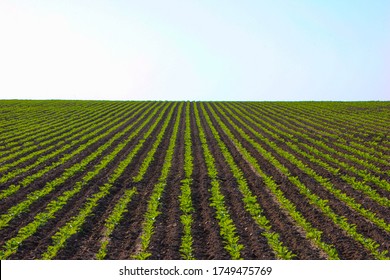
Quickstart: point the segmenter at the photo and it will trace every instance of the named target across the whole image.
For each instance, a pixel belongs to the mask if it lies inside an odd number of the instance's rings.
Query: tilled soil
[[[147,251],[150,259],[182,259],[181,249],[183,233],[180,204],[182,181],[185,177],[184,169],[185,155],[185,108],[189,105],[193,164],[193,172],[191,186],[191,197],[193,206],[191,235],[193,240],[192,248],[194,259],[231,259],[232,257],[226,248],[227,242],[222,235],[215,208],[211,202],[211,184],[194,111],[196,106],[199,112],[201,125],[206,134],[207,144],[214,159],[220,189],[229,218],[233,221],[238,244],[244,245],[239,256],[244,259],[276,259],[277,255],[264,234],[265,229],[257,225],[247,209],[237,181],[217,142],[202,110],[203,106],[218,134],[244,176],[249,188],[270,224],[271,231],[279,235],[279,239],[294,255],[293,259],[325,259],[329,257],[307,234],[288,210],[282,207],[281,203],[252,165],[243,151],[239,149],[219,123],[213,112],[217,115],[250,155],[255,158],[260,169],[275,182],[284,195],[311,226],[322,232],[321,241],[334,247],[340,259],[375,259],[374,255],[352,234],[344,230],[301,192],[290,178],[296,178],[315,195],[326,201],[331,211],[355,227],[358,234],[377,243],[380,251],[390,251],[390,209],[378,203],[319,165],[311,161],[288,146],[285,141],[290,141],[286,135],[279,135],[284,141],[275,139],[258,125],[245,119],[228,103],[224,103],[235,115],[229,113],[218,103],[185,102],[181,112],[179,128],[172,163],[162,196],[158,202],[159,214],[153,223],[153,231]],[[106,221],[126,190],[133,188],[138,190],[126,207],[126,211],[108,238],[106,259],[130,259],[140,252],[145,215],[150,197],[160,176],[178,112],[178,104],[166,103],[167,108],[161,120],[148,139],[143,140],[143,135],[156,120],[163,108],[149,122],[123,149],[109,164],[56,212],[55,216],[39,227],[37,231],[17,245],[17,250],[6,259],[39,259],[53,243],[52,236],[62,227],[76,216],[85,204],[108,180],[120,164],[139,142],[144,144],[111,188],[87,217],[77,232],[70,237],[54,259],[95,259],[106,230]],[[93,161],[50,193],[37,199],[26,211],[15,217],[0,230],[0,256],[5,252],[7,243],[18,235],[22,229],[33,221],[37,214],[45,210],[48,204],[73,187],[119,144],[141,125],[141,120],[136,125]],[[115,124],[127,120],[123,125],[75,157],[4,199],[0,200],[0,223],[10,208],[24,201],[28,195],[43,188],[45,184],[61,176],[66,169],[80,162],[121,131],[138,120],[142,114],[130,110],[117,114]],[[380,226],[361,214],[338,198],[298,166],[272,148],[239,122],[236,118],[240,118],[244,123],[283,150],[304,163],[333,186],[384,221],[385,227]],[[133,180],[154,143],[171,108],[176,105],[174,113],[143,179],[136,184]],[[266,105],[265,111],[256,111],[255,107],[236,103],[248,116],[255,115],[269,122],[283,132],[290,133],[277,125],[278,119],[282,118],[282,112],[290,105],[278,106],[276,114],[272,116],[272,106]],[[288,170],[287,174],[276,166],[241,135],[221,112],[226,113],[234,124],[271,154],[273,158]],[[19,175],[0,187],[1,191],[42,169],[46,165],[41,165]],[[382,173],[366,171],[390,183],[390,179],[386,174],[390,164],[376,164]],[[372,182],[366,182],[382,197],[390,198],[390,191]],[[292,109],[287,120],[282,123],[293,131],[294,123],[290,118],[302,109]],[[303,114],[316,118],[317,106],[308,104]],[[333,154],[336,159],[361,170],[362,165]],[[301,139],[297,146],[305,153],[311,152],[301,144],[314,145],[306,139]],[[329,120],[333,134],[336,130],[335,124],[344,124],[345,119]],[[307,134],[320,142],[322,138],[312,132],[320,129],[320,124],[313,131],[308,128]],[[340,174],[363,179],[352,172],[340,167]],[[326,144],[335,150],[346,154],[351,153],[329,142]],[[21,168],[34,162],[38,158],[34,158],[17,165]],[[368,141],[372,139],[374,124],[370,122],[367,126],[370,132]],[[388,148],[385,136],[380,152],[385,153]],[[378,127],[378,135],[385,135],[382,121]],[[299,128],[312,125],[300,120]],[[12,131],[12,125],[5,123],[6,132]],[[59,159],[60,155],[48,161],[48,165]],[[346,105],[344,114],[354,108]],[[77,146],[68,148],[67,153],[76,150]],[[122,106],[113,106],[112,101],[109,108],[125,108]],[[380,120],[384,120],[390,116],[381,114]],[[148,102],[144,109],[156,103]],[[340,138],[346,129],[340,128]],[[324,148],[312,146],[324,153]],[[327,163],[334,168],[338,168],[335,163]],[[390,258],[390,254],[385,252],[385,257]],[[358,137],[364,137],[364,133],[359,133]],[[357,159],[361,159],[361,155],[354,155]],[[104,111],[100,104],[99,110]]]

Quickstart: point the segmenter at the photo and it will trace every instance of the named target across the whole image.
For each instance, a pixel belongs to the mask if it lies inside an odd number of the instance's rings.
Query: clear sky
[[[97,99],[120,100],[326,100],[390,100],[390,0],[385,0],[211,0],[136,0],[85,1],[29,0],[0,0],[0,99]]]

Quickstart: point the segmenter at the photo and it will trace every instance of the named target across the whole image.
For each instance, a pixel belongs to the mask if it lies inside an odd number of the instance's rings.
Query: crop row
[[[68,131],[61,133],[55,137],[51,135],[45,135],[45,137],[50,139],[43,142],[42,141],[39,148],[35,146],[25,149],[20,149],[20,151],[11,155],[7,156],[7,160],[10,158],[14,158],[22,154],[28,154],[7,164],[3,164],[0,170],[0,172],[4,172],[23,163],[23,165],[31,159],[38,158],[38,160],[33,163],[21,168],[14,168],[14,170],[6,174],[1,177],[0,184],[4,183],[13,178],[17,175],[27,171],[37,166],[41,163],[45,162],[54,157],[61,154],[69,148],[78,145],[82,140],[79,138],[97,130],[101,131],[100,127],[104,127],[113,120],[117,120],[115,113],[107,114],[107,112],[102,112],[99,114],[91,117],[96,120],[85,122],[85,124],[77,124],[73,127],[69,127]],[[132,110],[132,106],[127,109]],[[101,117],[106,114],[105,118]],[[45,147],[46,143],[49,145]],[[38,142],[38,139],[34,140]]]
[[[317,207],[337,225],[368,249],[376,258],[386,258],[387,251],[378,250],[379,244],[373,240],[357,232],[356,225],[350,224],[345,217],[336,214],[328,204],[327,200],[321,198],[310,190],[306,185],[302,183],[300,179],[295,176],[292,176],[290,170],[282,164],[271,154],[269,150],[264,149],[260,144],[249,137],[241,128],[234,124],[230,118],[224,113],[220,111],[227,121],[232,124],[242,137],[247,139],[255,148],[288,178],[291,183],[296,186],[302,195],[307,198],[312,205]],[[251,128],[236,115],[227,109],[231,116],[249,131],[256,135],[257,139],[266,144],[270,150],[276,150],[274,151],[299,168],[302,172],[306,173],[318,182],[322,186],[352,208],[358,211],[370,220],[371,220],[387,230],[388,224],[381,219],[377,218],[371,211],[363,208],[352,199],[334,188],[332,184],[327,179],[322,177],[291,154],[280,148],[273,142],[269,140]]]
[[[343,137],[340,137],[340,133],[335,127],[330,131],[328,126],[325,122],[320,122],[317,118],[313,121],[309,121],[308,117],[303,118],[303,117],[297,114],[293,114],[289,111],[279,111],[276,109],[259,108],[258,106],[254,106],[255,110],[273,117],[274,119],[277,115],[277,119],[274,122],[277,127],[280,123],[287,123],[287,119],[293,120],[293,124],[289,126],[294,130],[304,133],[311,130],[311,135],[318,137],[328,145],[337,147],[347,152],[351,152],[353,155],[361,157],[367,160],[372,160],[375,162],[379,162],[383,164],[389,164],[384,159],[386,155],[374,148],[369,148],[365,145],[354,142],[354,137],[347,133],[343,134]],[[358,145],[354,148],[349,145],[354,143]],[[285,118],[287,114],[290,118]],[[320,137],[325,136],[327,137]]]
[[[371,182],[375,184],[379,187],[390,192],[390,183],[373,175],[366,170],[359,169],[342,161],[337,159],[331,154],[319,150],[316,145],[319,141],[314,140],[306,134],[301,133],[288,128],[280,124],[279,127],[283,128],[285,131],[271,125],[266,121],[267,117],[263,116],[263,120],[254,114],[249,114],[242,111],[235,107],[235,109],[241,116],[245,116],[246,120],[256,126],[272,138],[277,140],[281,143],[285,143],[293,150],[307,158],[312,162],[316,163],[334,175],[339,177],[349,184],[357,190],[361,191],[384,206],[388,206],[388,200],[384,197],[382,197],[372,188],[365,182]],[[357,175],[362,178],[359,181],[356,177],[345,174],[343,171],[348,171],[353,174]],[[310,144],[303,143],[300,139],[304,139],[310,142]],[[333,149],[329,148],[324,151],[330,152]],[[320,142],[319,146],[322,147],[324,144]],[[306,152],[301,148],[304,148],[308,151]],[[337,166],[333,168],[330,164]]]
[[[378,144],[380,142],[385,145],[385,135],[381,134],[377,135],[378,139],[373,139],[370,141],[366,140],[367,133],[363,129],[362,133],[358,133],[359,126],[350,120],[349,115],[344,118],[339,114],[331,114],[323,116],[316,111],[308,106],[304,107],[298,105],[296,106],[283,106],[282,113],[291,116],[291,120],[297,120],[305,122],[309,124],[313,127],[317,128],[319,135],[324,135],[342,143],[347,139],[351,139],[361,144],[365,144],[364,147],[368,146],[377,150],[389,151],[389,149],[382,145]],[[274,105],[271,110],[275,110]],[[360,126],[364,127],[364,123]],[[328,133],[329,130],[331,134]]]
[[[24,258],[47,259],[73,258],[116,259],[149,259],[178,257],[185,260],[220,258],[240,259],[252,258],[293,259],[390,259],[390,163],[390,146],[386,130],[390,121],[387,102],[337,103],[181,102],[4,101],[0,103],[0,132],[5,132],[0,137],[0,259]]]
[[[69,153],[65,154],[58,160],[50,164],[48,164],[42,169],[34,173],[23,178],[21,182],[9,186],[0,192],[0,200],[10,196],[16,192],[22,187],[27,187],[35,181],[51,171],[61,166],[69,161],[84,151],[89,149],[92,145],[103,139],[107,136],[114,131],[127,123],[126,114],[123,119],[116,119],[108,124],[106,128],[96,129],[96,131],[93,131],[88,134],[81,137],[80,141],[89,140],[84,144],[78,146],[77,149]],[[90,157],[92,158],[84,163],[86,164],[76,164],[69,168],[62,175],[62,179],[56,178],[57,182],[64,182],[68,178],[72,176],[77,172],[83,170],[86,165],[96,157]],[[142,108],[139,108],[135,113],[142,111]],[[117,137],[118,138],[123,134],[118,134]],[[91,139],[88,139],[92,136],[96,136]],[[111,127],[106,131],[107,127]],[[113,141],[117,138],[113,138],[112,141]],[[127,115],[128,118],[131,115]],[[98,148],[101,149],[102,147]]]
[[[73,112],[67,112],[54,119],[54,122],[46,122],[44,117],[41,122],[40,122],[35,119],[35,123],[28,125],[26,130],[24,127],[16,127],[17,132],[11,131],[9,134],[9,138],[7,134],[3,135],[3,140],[6,144],[7,153],[17,150],[21,142],[23,145],[23,149],[29,146],[33,146],[37,143],[42,144],[41,142],[45,139],[49,139],[58,135],[65,131],[74,124],[84,120],[93,119],[93,115],[102,110],[107,111],[114,106],[105,106],[102,104],[94,110],[90,110]],[[50,120],[53,118],[48,118],[48,116],[44,116]],[[50,137],[45,137],[48,135]]]
[[[17,236],[6,241],[4,246],[4,250],[0,251],[0,258],[6,257],[15,252],[19,246],[19,244],[33,234],[44,224],[49,220],[54,218],[56,213],[75,195],[84,187],[110,163],[115,157],[139,132],[145,126],[149,123],[152,118],[156,113],[158,108],[154,109],[154,113],[148,114],[150,109],[144,112],[144,116],[148,116],[139,127],[115,148],[111,153],[107,155],[89,172],[69,190],[65,192],[47,205],[44,211],[35,216],[33,221],[19,230]],[[81,212],[79,216],[75,218],[58,232],[53,238],[56,244],[49,248],[46,254],[45,252],[44,258],[49,258],[54,255],[67,239],[66,237],[75,233],[72,229],[73,225],[79,225],[82,220],[85,213]],[[19,207],[5,217],[1,219],[3,228],[9,220],[29,206],[33,202],[30,200],[36,200],[52,191],[57,186],[63,183],[65,178],[74,174],[65,174],[67,175],[54,180],[54,184],[49,184],[43,189],[38,191],[40,194],[33,196],[29,195],[29,199],[22,204],[23,208]],[[79,170],[106,149],[113,144],[114,141],[121,136],[126,134],[136,123],[133,123],[124,130],[117,134],[92,154],[84,159],[81,163],[68,170],[68,173],[72,173]],[[87,204],[84,211],[88,212],[95,199],[99,199],[100,195],[105,193],[107,188],[111,186],[109,182],[100,188],[100,192]],[[114,172],[113,178],[117,177]],[[159,118],[162,118],[162,113]],[[71,229],[67,231],[68,227]],[[12,213],[16,211],[18,213]]]

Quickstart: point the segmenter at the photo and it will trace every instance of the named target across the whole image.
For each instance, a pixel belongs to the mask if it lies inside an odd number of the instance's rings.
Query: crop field
[[[34,101],[1,100],[0,105],[0,259],[390,259],[390,102],[206,102],[120,101]]]

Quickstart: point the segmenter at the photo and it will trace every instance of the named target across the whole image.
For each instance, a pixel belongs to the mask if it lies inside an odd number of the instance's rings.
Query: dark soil
[[[334,221],[308,200],[288,178],[295,177],[319,198],[326,200],[333,212],[355,226],[358,233],[377,242],[380,250],[390,250],[390,232],[381,228],[344,203],[319,183],[245,127],[218,103],[203,103],[208,116],[238,167],[242,172],[249,187],[270,224],[272,232],[277,233],[281,242],[295,255],[295,259],[313,260],[327,259],[327,255],[316,243],[307,237],[307,233],[281,205],[262,178],[228,136],[211,112],[210,106],[247,151],[255,158],[262,171],[276,183],[285,196],[311,225],[322,232],[321,241],[334,246],[340,258],[349,260],[374,259],[373,255],[350,234],[341,229]],[[149,122],[97,176],[90,181],[57,212],[55,216],[19,245],[18,251],[8,259],[39,259],[52,243],[52,237],[57,231],[78,214],[89,198],[99,191],[99,187],[105,184],[118,166],[141,140],[143,145],[126,169],[86,219],[80,230],[68,239],[64,247],[56,255],[55,259],[95,259],[105,233],[105,221],[127,189],[136,188],[137,192],[132,198],[121,221],[117,224],[109,239],[106,259],[131,259],[140,249],[144,219],[149,199],[160,176],[171,137],[178,108],[177,104],[162,141],[142,181],[134,184],[133,179],[151,148],[173,103],[170,103],[157,127],[146,141],[142,140],[144,134],[156,120],[162,109]],[[330,183],[387,223],[390,224],[390,209],[377,203],[362,192],[355,189],[342,179],[289,147],[286,142],[290,141],[306,153],[311,153],[304,145],[311,145],[323,153],[327,151],[295,133],[296,130],[324,143],[336,151],[347,154],[352,153],[335,145],[335,137],[371,146],[373,139],[383,138],[383,144],[378,142],[378,151],[389,156],[388,133],[386,129],[386,119],[390,123],[389,114],[384,110],[375,110],[375,106],[356,106],[339,104],[340,115],[335,114],[334,119],[326,119],[336,108],[321,109],[327,104],[309,103],[295,107],[291,104],[260,104],[224,103],[235,115],[255,115],[271,125],[267,129],[280,136],[276,138],[262,129],[261,123],[255,124],[241,117],[246,124],[267,139],[305,164]],[[149,259],[182,260],[180,250],[183,234],[180,205],[181,182],[184,178],[185,130],[185,108],[190,105],[190,116],[193,162],[191,192],[194,209],[191,232],[193,240],[193,253],[195,258],[204,260],[231,259],[221,234],[215,210],[211,203],[211,180],[208,173],[194,113],[194,102],[184,104],[171,168],[159,206],[159,214],[154,223],[154,231],[147,251],[151,254]],[[33,203],[26,212],[12,219],[7,227],[0,230],[0,250],[4,250],[3,244],[17,235],[20,229],[32,222],[37,214],[45,210],[49,203],[74,186],[134,131],[138,128],[144,119],[139,119],[145,109],[156,104],[152,102],[141,104],[143,108],[137,115],[126,105],[114,102],[90,104],[88,113],[82,111],[85,105],[77,107],[77,102],[69,103],[69,112],[81,117],[70,122],[64,118],[70,114],[55,113],[60,103],[45,107],[45,111],[33,110],[29,118],[19,119],[22,114],[16,109],[14,118],[8,108],[4,109],[0,100],[0,114],[11,114],[21,128],[14,136],[6,135],[7,139],[14,137],[22,148],[24,143],[20,135],[30,135],[29,120],[34,117],[39,124],[45,115],[52,127],[65,127],[69,123],[81,123],[92,116],[100,116],[95,120],[106,131],[116,124],[125,121],[123,125],[76,156],[10,196],[0,201],[0,216],[31,194],[62,175],[66,169],[80,162],[127,127],[139,122],[98,157],[50,193]],[[200,103],[196,103],[200,114],[200,122],[206,134],[208,146],[215,160],[219,185],[230,217],[234,223],[239,244],[243,245],[240,256],[245,259],[276,259],[276,255],[263,234],[265,230],[257,225],[246,209],[238,184],[207,122]],[[249,137],[258,143],[289,171],[286,175],[274,165],[232,126],[221,112],[225,112]],[[74,146],[63,153],[1,185],[1,191],[44,168],[78,147]],[[372,160],[382,172],[367,171],[390,183],[387,173],[389,165]],[[332,152],[331,157],[363,171],[364,166]],[[364,181],[358,175],[322,158],[320,158],[334,168],[340,168],[340,173]],[[390,199],[390,193],[372,182],[365,182],[382,196]],[[42,156],[55,150],[62,142],[56,142],[36,149],[49,148]],[[19,164],[16,168],[24,168],[39,158],[34,158]],[[1,128],[3,132],[12,131],[12,124],[5,122]],[[39,132],[43,135],[55,133],[45,125]],[[278,134],[278,130],[294,135],[299,141],[292,141],[288,135]],[[115,119],[111,125],[105,123],[105,118],[113,115]],[[390,103],[382,102],[381,108],[390,109]],[[64,137],[58,140],[68,144],[70,139]],[[235,106],[243,111],[239,114],[234,110]],[[303,117],[294,121],[293,114]],[[7,150],[1,149],[2,155],[7,155]],[[89,133],[88,127],[81,134]],[[362,123],[367,115],[367,124]],[[353,115],[355,109],[361,111]],[[378,116],[378,126],[374,121]]]

